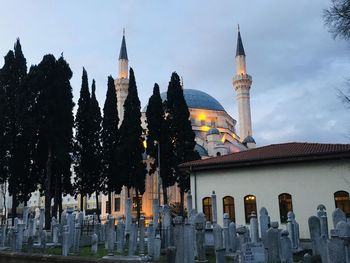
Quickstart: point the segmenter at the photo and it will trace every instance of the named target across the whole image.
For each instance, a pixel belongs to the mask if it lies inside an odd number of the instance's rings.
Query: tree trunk
[[[52,169],[52,146],[51,142],[48,142],[48,156],[46,164],[46,170],[45,191],[45,229],[48,230],[50,229],[51,217],[51,196],[52,198],[51,191]]]
[[[136,194],[136,200],[137,208],[136,206],[137,214],[137,222],[139,223],[140,218],[141,214],[141,209],[139,199],[139,193],[138,189],[135,189],[136,191],[135,190]]]
[[[59,222],[61,222],[62,218],[61,217],[63,211],[62,204],[62,192],[59,197],[58,208],[59,206],[58,210],[59,208],[59,216],[58,214],[59,218]]]
[[[55,179],[55,183],[54,200],[54,205],[52,211],[52,217],[53,215],[56,219],[58,218],[57,214],[58,210],[59,198],[60,193],[61,195],[60,190],[60,176],[56,176]]]
[[[163,190],[163,205],[168,204],[167,188],[164,184],[163,184],[162,186]]]
[[[95,194],[96,200],[96,213],[98,218],[98,222],[100,222],[100,217],[101,213],[99,205],[99,199],[98,197],[99,193],[97,190]]]
[[[180,216],[184,217],[184,192],[180,187]]]
[[[108,193],[108,205],[107,209],[109,215],[110,214],[112,213],[112,194],[110,190]]]
[[[14,226],[14,221],[17,216],[16,210],[17,208],[17,199],[15,194],[13,194],[12,197],[12,226]]]
[[[82,193],[80,195],[80,211],[81,211],[85,210],[83,209],[83,205],[84,197]]]

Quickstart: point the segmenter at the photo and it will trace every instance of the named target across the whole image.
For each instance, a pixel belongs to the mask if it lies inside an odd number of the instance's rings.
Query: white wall
[[[281,225],[279,212],[278,195],[282,193],[288,193],[292,195],[293,210],[296,216],[296,219],[300,226],[300,238],[309,238],[308,219],[311,215],[316,215],[316,209],[319,204],[323,204],[327,207],[329,229],[333,228],[331,215],[335,207],[334,196],[334,192],[342,190],[350,192],[350,164],[349,160],[325,161],[320,162],[262,166],[242,168],[234,168],[223,170],[202,171],[192,172],[191,179],[191,191],[193,196],[194,208],[197,200],[197,210],[202,213],[202,198],[211,196],[212,191],[215,190],[217,196],[218,216],[218,223],[222,224],[223,207],[222,198],[228,195],[234,197],[235,202],[236,224],[245,224],[244,202],[243,198],[247,195],[251,194],[256,196],[257,210],[259,211],[261,207],[265,207],[268,211],[272,221],[278,221],[283,229],[287,226]]]

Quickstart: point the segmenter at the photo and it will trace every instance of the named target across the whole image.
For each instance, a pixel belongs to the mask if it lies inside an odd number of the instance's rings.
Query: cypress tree
[[[182,163],[198,159],[200,158],[199,154],[194,149],[196,144],[195,139],[195,135],[192,129],[188,107],[183,94],[183,90],[181,85],[180,78],[177,73],[174,72],[171,77],[167,92],[167,117],[169,122],[170,130],[175,149],[176,162],[175,171],[178,185],[180,189],[181,202],[180,207],[181,212],[183,213],[184,197],[184,193],[190,189],[190,178],[189,174],[178,169],[178,165]]]
[[[167,187],[174,185],[176,181],[174,174],[174,152],[173,145],[171,141],[169,126],[169,122],[165,119],[164,108],[162,100],[160,95],[158,83],[154,85],[153,94],[149,100],[146,113],[148,133],[147,138],[147,154],[152,157],[154,161],[151,165],[151,169],[149,170],[149,174],[153,174],[156,169],[158,165],[158,146],[153,142],[156,141],[159,143],[160,151],[160,176],[162,180],[163,196],[164,204],[168,203],[167,196]]]
[[[89,143],[90,123],[90,113],[89,109],[90,101],[90,95],[88,81],[88,77],[85,68],[83,68],[82,83],[80,93],[80,97],[78,103],[78,108],[75,120],[75,127],[76,131],[75,138],[74,150],[75,160],[74,170],[76,175],[75,180],[75,187],[78,193],[80,193],[80,206],[83,210],[83,197],[88,193],[90,173],[89,164],[90,147]]]
[[[103,109],[102,134],[102,162],[103,166],[102,171],[103,173],[102,178],[104,179],[109,198],[108,207],[108,213],[111,214],[111,192],[115,192],[120,193],[123,183],[117,175],[117,163],[114,161],[118,161],[116,156],[117,152],[117,148],[119,143],[119,133],[118,126],[119,122],[117,106],[117,101],[115,88],[114,84],[114,80],[111,75],[108,77],[107,90],[106,97]]]
[[[73,119],[72,110],[74,105],[72,99],[70,80],[72,73],[67,63],[62,58],[57,61],[53,55],[49,54],[44,56],[37,68],[37,72],[36,85],[39,89],[38,106],[38,114],[39,124],[37,145],[38,149],[36,153],[40,169],[46,164],[41,182],[45,193],[45,228],[49,230],[51,219],[51,200],[56,194],[56,199],[60,192],[69,189],[70,182],[68,178],[70,178],[70,174],[69,170],[71,161],[70,159]],[[57,184],[58,191],[55,189]]]
[[[92,85],[91,100],[90,98],[89,112],[91,124],[89,140],[90,141],[89,145],[91,149],[91,153],[89,165],[90,167],[90,176],[91,176],[90,180],[91,184],[90,185],[90,189],[88,189],[88,194],[90,195],[95,191],[96,199],[96,207],[99,212],[99,207],[98,196],[100,191],[102,187],[103,179],[101,171],[102,167],[102,159],[101,136],[101,122],[102,120],[100,108],[95,94],[96,88],[95,80],[93,80]]]
[[[128,197],[130,197],[130,189],[134,187],[137,200],[137,207],[138,219],[140,215],[139,194],[143,194],[145,187],[145,177],[147,172],[142,156],[144,151],[141,122],[140,102],[138,96],[136,83],[133,69],[130,67],[128,94],[124,104],[124,119],[120,129],[120,142],[122,145],[122,153],[119,157],[122,165],[122,171],[124,179],[124,184],[128,190]]]

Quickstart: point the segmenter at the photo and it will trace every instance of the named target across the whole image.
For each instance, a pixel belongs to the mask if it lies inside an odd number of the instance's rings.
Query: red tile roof
[[[330,144],[308,143],[304,143],[290,142],[292,143],[274,144],[227,155],[189,162],[180,165],[181,169],[203,170],[210,169],[233,167],[241,166],[258,165],[278,163],[296,162],[342,158],[350,158],[350,144]]]

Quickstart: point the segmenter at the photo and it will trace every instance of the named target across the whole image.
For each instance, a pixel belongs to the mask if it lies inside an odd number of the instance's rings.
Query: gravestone
[[[155,234],[155,230],[153,224],[153,222],[151,221],[148,226],[147,236],[148,246],[147,244],[148,251],[148,255],[151,257],[153,257],[154,249]]]
[[[58,241],[58,226],[57,221],[55,217],[53,217],[51,221],[52,233],[52,242],[55,244],[53,245],[57,245]]]
[[[28,220],[29,211],[29,207],[25,207],[27,206],[23,207],[23,211],[22,215],[23,223],[25,227],[25,229],[27,228]]]
[[[166,204],[163,206],[162,213],[162,233],[163,243],[163,247],[166,248],[169,246],[170,246],[171,240],[171,211],[170,207]]]
[[[241,250],[243,244],[246,243],[250,242],[249,238],[248,237],[248,229],[244,226],[238,226],[236,229],[236,231],[238,235],[237,249],[240,250]]]
[[[243,244],[241,249],[240,256],[240,262],[243,263],[265,263],[266,261],[265,250],[263,244],[259,242],[259,243],[248,242],[248,243]]]
[[[35,220],[32,216],[32,214],[29,215],[28,224],[28,238],[31,237],[35,236],[34,235],[34,220]]]
[[[214,229],[213,227],[214,242],[214,246],[215,250],[224,248],[223,237],[222,233],[223,231],[223,230],[219,224],[215,224]]]
[[[126,202],[125,205],[126,212],[125,210],[126,215],[125,222],[125,235],[127,235],[131,232],[130,231],[132,220],[132,203],[131,198],[127,198],[125,202]]]
[[[61,217],[61,224],[62,226],[67,225],[67,214],[65,209],[63,212],[62,210]]]
[[[40,208],[39,223],[39,233],[43,230],[45,222],[45,210],[44,208]]]
[[[226,254],[229,254],[230,252],[230,245],[231,241],[230,239],[229,228],[230,220],[229,215],[228,213],[224,213],[223,218],[223,226],[224,242],[224,246],[226,250]]]
[[[75,223],[74,240],[74,252],[77,254],[79,254],[80,248],[81,229],[81,224],[79,223]]]
[[[282,262],[289,263],[293,263],[293,262],[292,243],[290,238],[288,237],[289,233],[287,230],[283,230],[281,233],[281,256]]]
[[[320,241],[321,234],[320,219],[316,216],[311,216],[308,221],[310,236],[313,254],[314,255],[319,255],[320,257],[322,248]]]
[[[95,255],[97,253],[98,245],[98,238],[96,233],[94,233],[91,238],[91,253]]]
[[[271,222],[271,227],[268,229],[267,234],[267,241],[268,257],[268,261],[271,262],[279,262],[281,261],[281,257],[280,256],[281,252],[280,235],[278,227],[278,222]]]
[[[184,224],[184,263],[192,263],[194,262],[195,254],[195,233],[193,225],[188,222]]]
[[[183,218],[181,216],[177,216],[174,220],[175,227],[174,230],[174,238],[176,250],[176,263],[183,263],[184,261],[184,228],[182,222],[183,222]]]
[[[189,214],[192,210],[193,209],[192,204],[192,196],[191,191],[188,191],[187,196],[187,210]]]
[[[267,209],[264,207],[262,207],[259,212],[260,229],[261,237],[263,243],[266,247],[266,239],[267,231],[270,227],[270,217],[269,217]]]
[[[73,212],[73,208],[67,208],[67,222],[69,233],[68,243],[69,251],[72,247],[73,248],[74,243],[74,239],[75,223],[75,214]]]
[[[7,229],[5,224],[4,224],[2,225],[1,226],[1,234],[0,247],[5,247],[6,235],[6,231]]]
[[[344,212],[341,209],[337,208],[333,211],[332,215],[333,223],[333,225],[335,229],[339,221],[345,221],[346,223],[347,219],[346,221],[346,216]]]
[[[225,248],[217,248],[219,249],[215,249],[216,263],[226,263],[225,250]]]
[[[328,222],[326,208],[324,205],[320,204],[317,208],[317,216],[318,216],[320,220],[321,236],[325,236],[328,240],[329,236],[328,231]]]
[[[235,253],[237,248],[237,242],[238,242],[236,230],[236,224],[233,222],[232,221],[229,225],[230,244],[230,251],[233,253]]]
[[[159,213],[159,200],[157,199],[153,199],[152,205],[153,219],[153,226],[156,231],[158,227]]]
[[[115,230],[115,218],[111,216],[108,219],[108,223],[106,226],[106,233],[108,233],[106,237],[107,239],[107,244],[108,256],[113,256],[114,254],[114,246],[115,238],[114,234]]]
[[[212,220],[214,226],[217,222],[217,201],[215,191],[212,191],[211,199],[212,207]]]
[[[46,230],[42,230],[40,233],[40,248],[43,250],[41,251],[45,251],[46,247],[47,239],[47,234]]]
[[[64,225],[63,227],[62,242],[62,256],[67,256],[69,252],[69,247],[70,243],[69,240],[70,236],[69,231],[69,227],[68,225]]]
[[[145,219],[143,215],[141,215],[139,223],[139,251],[140,255],[144,255],[145,249]]]
[[[174,246],[169,246],[167,249],[167,263],[175,263],[176,261],[176,247]]]
[[[196,243],[196,247],[198,262],[206,262],[206,250],[204,245],[205,239],[205,227],[206,219],[204,214],[202,213],[200,213],[196,215],[195,221]]]
[[[24,237],[23,235],[24,235],[25,224],[23,223],[19,223],[17,226],[17,237],[16,242],[17,242],[16,246],[16,250],[21,251],[22,249]]]
[[[328,253],[328,262],[331,263],[345,263],[346,261],[344,242],[341,238],[340,238],[338,229],[333,229],[330,231],[331,239],[327,241]],[[338,223],[341,222],[340,220]]]
[[[136,252],[137,246],[137,226],[135,221],[133,220],[130,231],[130,234],[128,248],[128,256],[134,256]]]
[[[296,251],[300,250],[299,229],[299,225],[296,221],[294,212],[290,211],[289,211],[287,215],[287,228],[289,235],[289,239],[291,240],[292,248],[295,252]]]
[[[28,253],[32,253],[33,251],[34,240],[34,236],[29,236],[28,239],[27,245],[27,249]]]
[[[250,233],[252,242],[256,243],[257,242],[259,241],[259,229],[258,220],[255,212],[254,211],[251,213],[250,220]]]
[[[161,239],[159,234],[157,234],[154,241],[153,256],[153,261],[157,261],[156,262],[160,260],[161,244]]]
[[[125,225],[123,219],[120,217],[118,221],[117,230],[117,252],[121,254],[124,252],[125,236]]]

